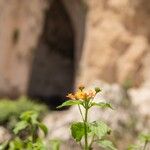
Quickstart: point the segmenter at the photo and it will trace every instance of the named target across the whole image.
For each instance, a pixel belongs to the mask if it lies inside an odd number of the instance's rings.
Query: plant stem
[[[88,112],[88,104],[89,103],[85,102],[85,107],[86,105],[85,110],[85,117],[84,122],[85,136],[85,150],[88,150],[88,141],[87,130],[87,126]]]
[[[82,111],[80,105],[78,105],[79,111],[81,115],[83,121],[84,123],[84,119]]]
[[[89,146],[89,148],[92,148],[92,145],[94,141],[95,135],[93,135],[91,142]]]
[[[37,132],[36,134],[37,128],[37,126],[32,126],[31,131],[32,129],[32,142],[35,143],[37,138]]]
[[[143,150],[146,150],[146,147],[148,142],[146,140],[143,148]]]

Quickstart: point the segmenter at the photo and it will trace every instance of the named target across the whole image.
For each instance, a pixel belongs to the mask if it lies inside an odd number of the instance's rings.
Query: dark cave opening
[[[40,38],[37,46],[34,52],[34,56],[30,74],[29,78],[29,82],[28,86],[27,95],[32,98],[43,102],[55,107],[61,103],[65,100],[65,95],[69,92],[73,91],[74,87],[75,73],[75,67],[74,44],[74,34],[72,25],[69,17],[61,1],[62,0],[54,0],[50,7],[47,11],[45,16],[45,20],[42,34]]]

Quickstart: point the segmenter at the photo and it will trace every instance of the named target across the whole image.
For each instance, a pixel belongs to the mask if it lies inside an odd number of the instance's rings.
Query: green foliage
[[[81,140],[85,133],[84,132],[84,123],[80,122],[76,122],[78,123],[72,123],[71,128],[72,137],[78,142],[81,141]]]
[[[129,150],[139,150],[139,146],[134,144],[133,144],[129,146],[128,149]]]
[[[90,124],[90,128],[91,132],[95,137],[96,135],[98,139],[101,139],[107,135],[109,135],[111,132],[111,130],[104,122],[100,121],[96,121],[98,122],[95,121],[91,123]]]
[[[27,144],[24,145],[25,149],[26,150],[26,149],[29,150],[48,150],[46,144],[43,140],[44,139],[39,139],[41,138],[37,139],[34,143],[33,141],[28,141]]]
[[[21,150],[23,148],[24,144],[22,140],[18,137],[17,137],[9,143],[9,148],[7,149],[12,150]]]
[[[96,142],[100,147],[111,150],[118,150],[113,146],[112,142],[105,139],[104,138],[111,133],[111,129],[105,123],[101,121],[95,121],[91,123],[88,120],[88,115],[89,109],[90,109],[95,106],[100,108],[102,109],[106,108],[113,109],[110,103],[100,102],[98,103],[94,102],[94,99],[97,94],[97,93],[101,92],[101,89],[99,88],[95,88],[94,91],[90,91],[88,92],[84,90],[84,86],[80,86],[78,90],[75,94],[70,93],[67,97],[71,99],[65,102],[61,105],[56,108],[60,108],[68,106],[77,105],[82,118],[82,122],[78,122],[72,123],[71,128],[71,132],[72,136],[76,141],[76,142],[80,143],[81,148],[85,150],[92,150],[93,143],[95,143]],[[90,137],[91,141],[89,143],[89,139]],[[82,111],[81,107],[82,105],[83,109]],[[84,137],[84,143],[82,140]]]
[[[91,107],[94,106],[95,106],[105,109],[105,108],[109,108],[113,109],[111,104],[110,103],[100,102],[98,103],[92,102]]]
[[[133,84],[133,79],[130,78],[132,77],[128,78],[130,77],[126,78],[122,85],[125,90],[127,90],[131,88],[132,87],[134,83]]]
[[[128,150],[149,150],[147,149],[149,142],[150,144],[150,134],[146,133],[148,134],[143,133],[139,135],[139,139],[140,143],[138,144],[133,144],[128,147]]]
[[[18,137],[16,137],[16,138],[9,142],[7,145],[8,148],[6,148],[0,149],[1,150],[48,150],[45,143],[42,139],[38,139],[34,142],[33,143],[30,139],[26,139],[26,141],[23,140]]]
[[[139,140],[142,142],[150,142],[150,134],[141,133],[139,136]]]
[[[97,143],[101,146],[100,147],[110,150],[117,150],[114,146],[112,142],[108,140],[101,140]]]
[[[82,138],[85,134],[85,129],[84,128],[85,126],[83,122],[75,122],[77,123],[72,123],[71,128],[72,137],[78,142],[81,141]],[[87,132],[90,132],[90,130],[88,127]]]
[[[37,138],[33,136],[36,136],[34,135],[33,135],[34,133],[32,132],[35,132],[39,129],[41,129],[45,135],[47,134],[48,130],[46,126],[40,122],[38,120],[38,116],[39,116],[38,112],[34,111],[27,111],[23,113],[20,117],[21,121],[17,123],[13,131],[14,131],[15,134],[17,134],[21,131],[27,128],[27,127],[30,128],[30,133],[32,133],[32,139],[33,138]]]
[[[10,141],[2,143],[0,146],[0,150],[48,150],[48,149],[45,142],[44,143],[44,139],[39,137],[38,132],[40,130],[44,133],[45,137],[48,132],[48,130],[46,126],[41,122],[39,120],[39,112],[33,110],[31,111],[27,111],[21,114],[20,119],[20,120],[15,126],[14,130],[13,130],[15,135],[14,135]],[[23,140],[22,138],[23,135]],[[27,134],[24,134],[25,133]]]
[[[47,127],[43,124],[44,123],[39,122],[37,124],[40,129],[42,130],[45,135],[47,135],[48,131]]]
[[[29,124],[25,121],[21,121],[19,122],[18,122],[14,130],[13,130],[15,134],[18,134],[21,130],[25,129],[28,125]]]
[[[61,141],[57,139],[53,139],[55,140],[51,140],[50,143],[50,149],[53,150],[59,150],[60,148]]]
[[[5,150],[7,147],[9,142],[8,141],[4,141],[6,142],[0,143],[0,150]]]
[[[66,101],[61,105],[56,108],[62,108],[63,107],[76,105],[79,104],[77,105],[84,103],[80,100],[70,100]]]
[[[22,97],[18,99],[14,101],[15,100],[5,99],[1,99],[0,102],[0,112],[1,110],[0,117],[0,123],[1,125],[6,124],[10,128],[12,128],[16,122],[17,122],[20,115],[22,113],[29,110],[34,110],[40,113],[40,117],[42,117],[43,114],[49,110],[47,109],[46,105],[41,104],[34,102],[30,100],[25,97]]]
[[[40,121],[41,115],[47,111],[47,107],[44,105],[40,105],[34,102],[27,100],[24,96],[17,101],[5,100],[0,101],[0,109],[2,113],[0,113],[0,123],[9,122],[14,118],[20,121],[15,124],[13,131],[14,135],[12,137],[10,141],[6,141],[0,144],[0,150],[56,150],[60,150],[60,141],[56,139],[52,140],[48,143],[45,142],[44,138],[38,135],[40,130],[46,136],[48,132],[47,127]],[[69,96],[71,100],[66,101],[61,105],[56,108],[60,108],[68,106],[77,105],[79,109],[80,114],[82,118],[82,122],[73,122],[71,125],[71,132],[72,136],[76,142],[80,145],[83,150],[93,150],[93,144],[95,143],[103,149],[110,150],[117,150],[111,141],[107,139],[111,132],[111,128],[105,123],[101,121],[97,121],[91,122],[88,121],[88,115],[89,110],[93,107],[97,107],[103,109],[113,109],[112,104],[105,102],[101,102],[97,103],[93,101],[97,93],[101,91],[99,88],[95,88],[95,91],[89,93],[84,91],[84,87],[80,87],[78,92],[74,94],[70,94]],[[150,142],[150,134],[141,134],[139,137],[140,144],[130,145],[127,150],[149,150],[148,145]]]

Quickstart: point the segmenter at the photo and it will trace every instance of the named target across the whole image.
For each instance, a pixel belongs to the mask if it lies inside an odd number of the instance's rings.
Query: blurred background
[[[73,92],[79,84],[83,84],[89,88],[97,86],[101,87],[103,91],[100,97],[111,101],[117,109],[113,112],[106,111],[104,115],[101,111],[94,110],[93,115],[97,119],[102,119],[108,122],[114,130],[112,138],[119,150],[127,149],[127,145],[136,142],[138,134],[142,132],[150,132],[150,38],[150,0],[0,0],[0,99],[0,143],[11,137],[10,130],[14,126],[21,112],[32,109],[39,111],[43,116],[43,120],[51,131],[49,137],[61,138],[64,143],[64,149],[72,149],[73,142],[68,132],[68,127],[71,121],[78,120],[74,107],[64,111],[54,111],[55,108],[66,99],[65,97],[68,92]]]

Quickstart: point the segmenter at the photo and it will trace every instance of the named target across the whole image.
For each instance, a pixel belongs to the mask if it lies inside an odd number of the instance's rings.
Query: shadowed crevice
[[[74,62],[75,64],[74,57],[74,35],[70,19],[63,5],[60,0],[55,0],[47,11],[45,15],[45,20],[43,30],[43,32],[40,38],[37,46],[34,52],[34,57],[31,69],[29,80],[27,95],[32,98],[41,100],[42,101],[48,104],[57,106],[60,103],[65,100],[65,96],[68,92],[69,91],[73,91],[74,87]]]

